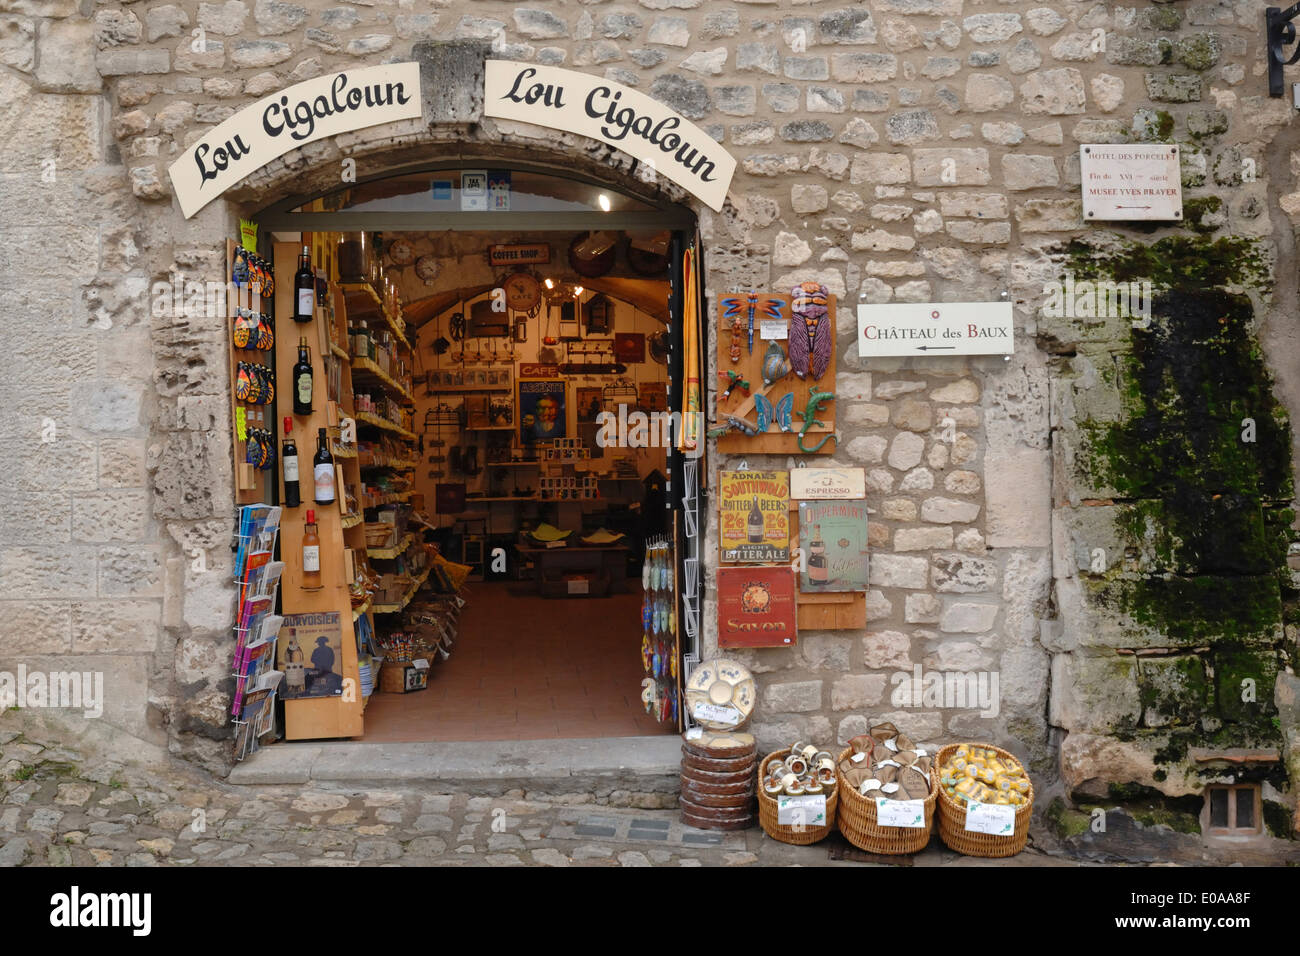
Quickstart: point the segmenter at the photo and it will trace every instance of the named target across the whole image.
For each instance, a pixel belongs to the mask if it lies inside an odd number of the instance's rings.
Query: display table
[[[624,592],[628,550],[627,546],[543,548],[521,545],[517,548],[522,561],[532,561],[537,592],[542,597],[599,597]],[[589,576],[585,582],[565,580],[565,575],[583,574]]]

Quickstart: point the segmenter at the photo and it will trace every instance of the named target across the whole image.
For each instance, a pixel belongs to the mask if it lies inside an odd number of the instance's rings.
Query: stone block
[[[161,606],[157,600],[96,600],[92,601],[75,601],[70,605],[71,619],[71,649],[73,653],[154,653],[159,650],[159,642],[162,636],[161,621]]]
[[[144,490],[118,490],[72,496],[72,526],[78,541],[91,542],[136,542],[146,540],[150,524],[147,498]]]
[[[11,599],[67,599],[94,596],[97,592],[96,563],[97,554],[94,547],[64,546],[47,546],[8,547],[0,550],[0,593]]]
[[[0,629],[0,656],[35,654],[67,654],[71,647],[71,605],[65,602],[42,601],[2,600],[0,604],[0,612],[6,625]]]
[[[990,545],[994,547],[1046,547],[1050,545],[1051,460],[1049,451],[1036,449],[1010,449],[985,458],[986,524]]]
[[[896,587],[915,590],[925,589],[928,585],[929,563],[926,558],[877,553],[870,557],[871,583],[879,587]]]
[[[915,182],[917,186],[971,185],[987,185],[990,179],[988,150],[981,148],[926,148],[913,150]]]
[[[949,633],[983,633],[991,629],[997,617],[999,606],[995,604],[979,603],[957,601],[948,604],[943,610],[939,622],[940,630]]]
[[[898,72],[898,59],[895,55],[878,53],[836,53],[831,55],[830,62],[831,76],[836,82],[862,84],[885,82],[895,79]]]
[[[941,497],[926,498],[921,507],[921,516],[924,521],[944,524],[973,522],[978,516],[982,506],[976,503]]]
[[[1142,711],[1138,685],[1136,657],[1132,655],[1105,654],[1095,655],[1079,652],[1053,657],[1049,720],[1053,725],[1072,732],[1097,733],[1131,732],[1137,727]]]
[[[822,704],[822,693],[823,681],[819,680],[805,681],[771,684],[765,687],[760,699],[766,713],[808,712],[821,710]]]
[[[876,706],[880,703],[886,691],[887,679],[882,675],[846,675],[833,682],[831,690],[831,709],[836,711],[845,710],[860,710]]]
[[[931,576],[933,588],[942,593],[980,593],[993,591],[998,581],[997,565],[991,560],[955,552],[933,555]]]
[[[940,528],[901,528],[894,533],[894,548],[895,552],[945,549],[952,549],[953,531],[949,526]]]
[[[892,630],[883,631],[869,631],[862,639],[864,667],[873,670],[911,668],[911,639],[903,632]],[[908,595],[909,603],[914,598],[926,597],[923,595]]]
[[[1066,115],[1084,113],[1086,104],[1086,95],[1082,74],[1076,68],[1058,68],[1036,72],[1031,75],[1021,87],[1022,109],[1026,114]]]
[[[1008,154],[1002,157],[1001,163],[1004,186],[1010,190],[1025,190],[1044,187],[1054,187],[1060,184],[1060,177],[1053,157],[1040,155]]]
[[[859,153],[854,157],[850,171],[850,183],[856,184],[889,185],[911,182],[911,165],[907,156],[903,154],[879,153]]]

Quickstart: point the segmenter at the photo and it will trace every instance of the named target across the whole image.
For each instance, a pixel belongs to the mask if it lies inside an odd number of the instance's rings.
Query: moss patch
[[[1293,489],[1289,421],[1273,393],[1273,384],[1254,335],[1255,311],[1246,290],[1264,290],[1271,276],[1270,260],[1251,239],[1178,235],[1149,244],[1133,243],[1101,247],[1079,240],[1066,247],[1067,264],[1078,280],[1150,281],[1155,291],[1150,324],[1132,327],[1118,357],[1123,416],[1118,422],[1083,422],[1091,481],[1133,504],[1118,521],[1120,535],[1159,567],[1112,576],[1094,589],[1095,598],[1178,645],[1211,645],[1212,695],[1204,677],[1188,671],[1184,699],[1166,702],[1156,686],[1144,687],[1142,701],[1186,722],[1189,698],[1207,699],[1209,726],[1226,725],[1212,734],[1179,735],[1156,756],[1161,765],[1183,761],[1188,746],[1240,746],[1248,739],[1276,739],[1272,690],[1282,638],[1281,624],[1295,601],[1286,564]],[[1189,206],[1189,218],[1198,221],[1222,207],[1217,197]],[[1255,681],[1255,701],[1242,701],[1242,680]]]

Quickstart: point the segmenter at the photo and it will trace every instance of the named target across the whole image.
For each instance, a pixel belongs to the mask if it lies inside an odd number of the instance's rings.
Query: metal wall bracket
[[[1268,71],[1269,93],[1271,97],[1282,97],[1284,92],[1283,67],[1297,62],[1300,58],[1300,44],[1296,45],[1288,58],[1285,48],[1296,43],[1296,27],[1292,21],[1300,14],[1300,2],[1284,10],[1276,7],[1268,7],[1265,12],[1266,18],[1266,46],[1268,53]]]

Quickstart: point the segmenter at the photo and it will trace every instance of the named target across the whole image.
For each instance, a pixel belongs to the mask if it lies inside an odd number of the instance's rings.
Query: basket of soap
[[[836,769],[841,791],[836,822],[838,829],[851,844],[865,851],[882,855],[902,855],[915,853],[925,848],[930,838],[938,791],[938,778],[933,770],[933,757],[889,722],[871,727],[870,733],[851,738],[848,747],[840,754]]]

